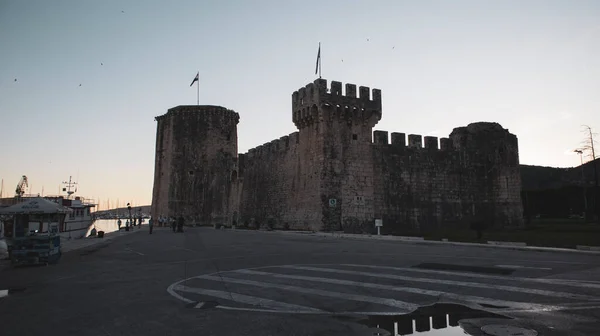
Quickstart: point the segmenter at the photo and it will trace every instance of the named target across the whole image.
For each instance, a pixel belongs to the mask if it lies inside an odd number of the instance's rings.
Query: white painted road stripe
[[[126,248],[125,250],[129,252],[132,252],[142,256],[144,256],[144,255],[143,253],[132,250],[133,249]]]
[[[599,297],[595,297],[584,295],[569,293],[518,287],[501,285],[488,284],[473,282],[468,282],[449,280],[443,280],[428,278],[420,278],[407,276],[403,276],[391,274],[377,273],[326,268],[288,265],[286,266],[280,266],[278,267],[292,269],[334,273],[356,275],[361,275],[412,282],[433,283],[438,284],[451,285],[467,287],[509,291],[540,295],[559,298],[564,298],[582,300],[596,300],[600,299]]]
[[[393,307],[401,309],[407,313],[411,312],[417,309],[419,306],[414,304],[392,299],[344,293],[307,288],[288,285],[279,284],[247,280],[215,276],[206,275],[196,277],[194,278],[239,284],[267,288],[272,288],[295,292],[314,295],[329,297],[340,299],[349,300],[379,304]]]
[[[217,290],[213,290],[179,285],[173,288],[173,289],[178,291],[203,295],[234,301],[240,303],[248,304],[276,310],[301,311],[320,312],[321,310],[304,306],[286,303],[263,298],[240,294],[231,292],[231,293]]]
[[[403,287],[370,283],[346,280],[326,278],[283,274],[242,269],[243,270],[236,270],[231,272],[246,274],[268,276],[279,278],[312,281],[340,285],[361,287],[411,293],[430,296],[440,297],[444,299],[449,299],[457,301],[464,301],[476,303],[482,303],[505,307],[509,307],[514,309],[535,310],[550,310],[561,309],[562,307],[527,303],[521,302],[501,300],[492,299],[484,297],[465,295],[461,295],[445,292],[407,287]]]
[[[513,269],[528,269],[547,270],[552,270],[552,268],[540,267],[533,267],[517,265],[495,265],[495,267]]]
[[[479,278],[514,281],[534,282],[557,285],[563,285],[575,287],[592,288],[600,289],[600,284],[585,282],[579,282],[575,280],[557,279],[535,278],[511,277],[489,275],[483,274],[471,273],[455,272],[438,270],[434,270],[411,268],[384,266],[369,265],[347,264],[340,264],[341,266],[345,266],[367,268],[393,270],[426,273],[433,274]]]
[[[339,316],[358,316],[363,317],[367,315],[391,315],[396,316],[399,312],[391,311],[326,311],[313,312],[309,311],[294,311],[278,310],[274,310],[255,308],[248,308],[238,307],[224,306],[220,305],[214,308],[227,310],[240,311],[264,312],[268,313],[289,314],[305,314],[316,315]]]

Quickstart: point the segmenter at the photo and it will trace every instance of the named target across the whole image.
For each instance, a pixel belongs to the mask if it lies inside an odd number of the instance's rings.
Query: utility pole
[[[584,168],[583,159],[583,151],[577,148],[574,152],[580,155],[580,160],[581,164],[582,180],[583,197],[584,203],[584,210],[583,214],[584,220],[587,220],[588,213],[587,194],[587,184],[585,178]]]

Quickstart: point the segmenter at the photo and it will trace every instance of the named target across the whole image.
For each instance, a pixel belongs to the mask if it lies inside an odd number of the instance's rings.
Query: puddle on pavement
[[[367,335],[379,335],[377,336],[392,335],[445,336],[450,336],[469,335],[459,326],[459,321],[465,319],[489,318],[504,319],[509,319],[508,317],[481,310],[473,309],[462,305],[452,304],[435,304],[430,306],[421,307],[415,311],[409,314],[399,315],[378,315],[370,316],[357,322],[369,327]]]

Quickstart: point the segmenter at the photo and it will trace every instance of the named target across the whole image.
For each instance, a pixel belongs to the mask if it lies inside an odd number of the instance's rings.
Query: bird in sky
[[[100,64],[103,65],[103,63]]]
[[[17,80],[15,77],[14,81],[16,82]]]
[[[367,37],[367,41],[370,41],[369,37],[368,39]]]
[[[123,11],[121,11],[121,13],[126,13]]]
[[[83,84],[79,84],[79,87],[83,86],[81,85]]]

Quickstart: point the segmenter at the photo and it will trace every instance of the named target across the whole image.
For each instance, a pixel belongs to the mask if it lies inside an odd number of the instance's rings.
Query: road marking
[[[517,292],[547,296],[583,300],[598,300],[600,298],[591,296],[569,293],[544,290],[529,288],[524,288],[511,286],[487,284],[474,282],[468,282],[449,280],[442,280],[430,278],[422,278],[390,274],[367,272],[335,269],[315,267],[287,265],[279,267],[294,269],[343,274],[358,275],[363,275],[389,279],[409,281],[410,282],[417,282],[441,284],[477,288],[481,288]]]
[[[299,287],[295,286],[255,281],[207,275],[195,277],[197,279],[212,280],[216,281],[240,284],[266,288],[272,288],[295,292],[335,298],[349,300],[379,304],[402,309],[407,313],[411,312],[417,309],[419,305],[414,304],[392,299],[368,296],[346,293]]]
[[[390,315],[395,316],[403,312],[391,311],[345,311],[339,312],[331,311],[321,311],[317,312],[305,311],[300,311],[272,310],[256,308],[230,307],[232,306],[217,306],[216,308],[228,310],[246,311],[259,312],[271,313],[292,314],[305,314],[316,315],[339,316],[356,316],[363,317],[369,315],[383,315],[381,316]]]
[[[503,313],[528,313],[593,309],[599,308],[600,298],[592,301],[573,303],[552,303],[548,305],[533,303],[516,302],[449,293],[439,292],[438,303],[457,303],[475,309],[481,309],[492,312]],[[256,270],[282,268],[292,265],[270,265],[238,270],[211,273],[203,276],[194,276],[179,280],[168,287],[167,292],[177,299],[187,303],[198,304],[197,300],[193,301],[179,294],[176,289],[184,288],[185,283],[194,279],[204,279],[218,282],[222,281],[266,288],[276,288],[308,294],[332,297],[352,301],[360,301],[381,304],[381,300],[386,300],[380,297],[360,296],[349,297],[354,295],[324,290],[314,290],[300,287],[231,278],[220,278],[225,273],[233,274],[238,273],[244,273],[248,270]],[[416,300],[421,304],[417,305],[405,302],[387,299],[388,303],[395,302],[391,304],[383,304],[389,306],[396,307],[400,304],[402,312],[392,309],[385,311],[377,311],[369,310],[361,312],[337,310],[333,311],[316,309],[322,307],[307,307],[314,310],[292,309],[270,309],[259,307],[250,307],[218,305],[214,309],[259,312],[268,313],[357,316],[372,315],[394,315],[406,313],[407,308],[422,306],[428,302],[421,300]],[[374,285],[379,289],[388,289],[379,284],[372,284],[361,282],[356,284],[347,280],[311,277],[306,277],[301,280],[311,281],[311,278],[324,279],[331,284],[354,286],[360,294],[359,287],[368,288]],[[435,295],[439,291],[435,291],[399,286],[395,291],[411,292],[417,294]],[[308,266],[322,266],[336,267],[340,264],[304,264]],[[467,274],[447,272],[441,274],[471,276]],[[514,278],[493,276],[505,281],[512,281]],[[259,292],[267,297],[271,291],[266,290]],[[295,276],[287,274],[272,273],[278,276]],[[357,267],[369,267],[369,265],[353,265]],[[411,272],[416,269],[406,269]],[[536,279],[524,278],[528,280],[538,280]],[[230,300],[231,296],[225,298]],[[487,307],[484,303],[491,305]],[[279,301],[271,300],[278,303]]]
[[[578,282],[575,280],[557,279],[535,278],[513,277],[507,277],[490,275],[473,273],[454,272],[448,271],[434,270],[411,268],[384,266],[369,265],[347,264],[339,264],[343,266],[369,268],[393,270],[434,274],[480,278],[514,281],[536,282],[557,285],[555,284],[577,287],[593,288],[600,289],[600,284],[582,282]]]
[[[175,249],[186,250],[184,251],[195,252],[199,252],[199,251],[191,249],[186,248],[179,246],[173,245],[172,247]]]
[[[268,299],[252,296],[237,293],[214,290],[178,285],[173,289],[175,290],[184,292],[210,296],[222,299],[234,301],[240,303],[248,304],[276,310],[280,310],[284,309],[290,311],[322,312],[321,310],[304,306],[286,303]]]
[[[346,280],[326,278],[306,276],[302,276],[274,273],[243,269],[230,272],[245,274],[270,276],[277,278],[312,281],[340,285],[361,287],[403,292],[439,297],[446,299],[450,299],[458,301],[467,301],[475,303],[484,303],[499,306],[504,306],[521,309],[530,310],[545,310],[558,309],[558,307],[513,301],[499,300],[476,296],[464,295],[460,295],[446,292],[406,287],[395,286]]]
[[[513,269],[528,269],[547,270],[552,270],[552,268],[540,267],[533,267],[517,265],[495,265],[495,267]]]
[[[129,252],[132,252],[142,256],[146,255],[140,252],[138,252],[128,248],[124,249]]]

